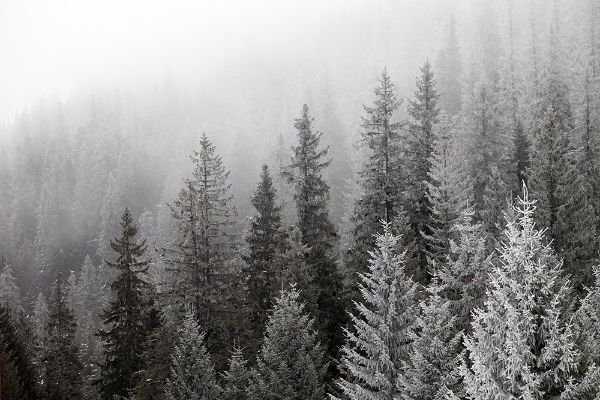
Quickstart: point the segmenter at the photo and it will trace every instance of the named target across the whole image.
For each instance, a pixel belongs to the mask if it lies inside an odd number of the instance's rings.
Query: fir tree
[[[475,310],[472,334],[464,338],[468,354],[468,362],[463,363],[461,370],[468,396],[472,399],[527,398],[533,399],[550,398],[580,398],[581,392],[589,389],[587,379],[577,380],[577,370],[581,355],[575,345],[572,326],[569,322],[568,308],[570,292],[568,282],[561,277],[561,263],[548,245],[544,243],[543,231],[536,229],[533,222],[534,202],[529,200],[526,188],[517,210],[518,218],[514,221],[509,221],[505,231],[505,242],[500,250],[499,261],[492,272],[490,286],[483,308]]]
[[[454,130],[454,120],[449,118],[446,114],[442,114],[439,122],[434,129],[434,138],[433,151],[430,157],[431,167],[426,192],[430,206],[430,219],[428,229],[429,234],[425,234],[425,239],[429,242],[428,259],[430,270],[435,271],[444,263],[450,248],[450,242],[453,237],[452,232],[454,224],[459,220],[461,210],[466,207],[469,182],[467,174],[463,167],[458,160],[459,156]]]
[[[101,365],[100,376],[98,382],[100,386],[100,392],[103,399],[110,400],[115,396],[127,397],[130,393],[135,384],[134,375],[142,368],[141,357],[143,344],[148,334],[144,317],[145,305],[145,293],[149,286],[142,277],[147,271],[148,260],[142,259],[146,250],[145,240],[136,240],[137,228],[134,224],[130,211],[126,208],[121,217],[121,235],[110,242],[111,247],[118,255],[116,262],[107,262],[107,265],[118,270],[118,275],[111,285],[113,296],[107,309],[103,312],[102,317],[106,329],[99,330],[98,334],[104,343],[104,361]]]
[[[223,389],[222,400],[248,400],[249,398],[248,390],[250,382],[250,372],[247,366],[240,347],[236,347],[231,356],[228,370],[223,375]]]
[[[313,119],[309,114],[308,106],[304,104],[301,117],[295,120],[294,126],[298,131],[298,145],[293,148],[293,155],[284,174],[293,188],[293,195],[296,205],[298,227],[300,231],[302,243],[308,247],[306,261],[313,274],[312,286],[316,293],[317,317],[317,324],[324,337],[328,356],[335,358],[339,346],[343,340],[341,333],[341,326],[344,316],[341,298],[342,290],[342,279],[335,262],[334,243],[337,234],[328,213],[329,188],[321,175],[331,160],[326,160],[328,149],[320,149],[321,133],[313,130]]]
[[[10,265],[6,265],[0,275],[0,305],[1,305],[9,309],[16,319],[16,316],[24,311],[21,299],[19,288],[17,282]]]
[[[354,225],[352,246],[348,259],[349,268],[354,272],[363,272],[368,262],[369,252],[375,248],[375,242],[374,235],[381,230],[380,221],[393,222],[400,210],[402,202],[402,192],[404,180],[404,173],[402,159],[402,146],[400,132],[401,124],[392,120],[401,103],[395,93],[395,86],[384,68],[379,80],[379,84],[375,91],[375,101],[371,107],[365,107],[366,116],[362,118],[362,135],[361,148],[365,154],[365,160],[359,172],[359,183],[363,192],[354,205],[354,212],[352,218]]]
[[[369,272],[360,275],[361,279],[359,286],[363,301],[355,305],[359,313],[352,316],[352,328],[346,331],[346,343],[342,350],[341,368],[345,375],[336,383],[342,394],[340,398],[373,399],[395,399],[400,393],[397,384],[401,371],[403,362],[407,361],[412,340],[411,332],[414,327],[414,316],[417,311],[415,298],[417,286],[404,272],[404,253],[397,254],[397,249],[399,238],[393,235],[389,223],[383,223],[383,233],[376,237],[377,250],[370,253]]]
[[[216,362],[218,367],[224,366],[227,358],[225,347],[234,327],[238,325],[235,317],[240,310],[228,308],[229,300],[236,295],[230,288],[236,277],[232,268],[237,246],[232,228],[234,223],[235,210],[231,205],[230,184],[227,183],[229,172],[225,170],[221,157],[216,153],[214,146],[204,134],[200,141],[200,150],[194,152],[191,158],[194,166],[193,177],[185,181],[185,187],[180,190],[177,198],[171,208],[173,218],[178,230],[177,241],[165,250],[165,260],[168,270],[171,274],[171,296],[180,314],[185,306],[190,303],[194,305],[200,325],[205,329],[208,348],[217,356]]]
[[[52,400],[82,399],[82,381],[80,373],[82,366],[79,359],[79,351],[76,344],[76,323],[72,312],[68,305],[67,295],[62,276],[59,274],[55,282],[49,308],[48,322],[46,329],[46,339],[44,344],[45,392],[45,399]]]
[[[453,393],[460,393],[460,377],[459,373],[462,333],[456,327],[457,317],[451,313],[450,302],[441,295],[444,287],[440,285],[436,277],[427,288],[427,298],[419,304],[419,312],[415,319],[415,326],[412,333],[413,344],[407,361],[403,363],[402,372],[399,377],[399,383],[400,399],[411,400],[443,400],[450,389]]]
[[[245,237],[249,247],[249,254],[244,258],[247,265],[245,272],[248,295],[249,310],[251,327],[252,331],[262,336],[262,330],[268,317],[267,313],[270,308],[275,294],[278,289],[277,285],[281,278],[281,271],[275,270],[275,259],[282,250],[285,244],[285,236],[281,222],[281,212],[276,200],[276,193],[268,167],[264,165],[261,172],[260,182],[251,200],[253,205],[257,211],[256,217],[251,220],[249,234]]]
[[[178,332],[178,337],[171,358],[170,374],[166,381],[165,392],[167,400],[178,400],[182,399],[197,400],[215,400],[220,399],[221,390],[217,382],[214,367],[206,348],[204,341],[205,335],[201,332],[194,313],[191,309],[186,314],[183,320],[182,325]]]
[[[488,276],[491,266],[491,260],[488,254],[484,232],[481,223],[474,223],[474,210],[470,207],[461,212],[460,217],[452,227],[453,238],[450,242],[449,253],[438,271],[439,278],[444,287],[443,294],[450,302],[452,315],[457,316],[456,327],[467,333],[471,331],[471,315],[473,310],[482,306],[488,281]]]
[[[324,396],[324,383],[323,379],[326,368],[323,363],[323,354],[317,339],[317,334],[313,328],[313,321],[303,312],[303,306],[299,300],[299,292],[293,288],[289,290],[281,291],[268,322],[264,339],[257,363],[255,373],[249,389],[250,399],[255,400],[322,400]]]
[[[431,65],[427,60],[420,70],[421,74],[417,81],[417,88],[414,93],[415,99],[408,102],[408,113],[411,120],[409,126],[407,148],[407,162],[406,171],[407,179],[405,193],[406,210],[416,243],[416,270],[411,272],[414,279],[420,282],[427,283],[430,276],[427,270],[427,254],[432,251],[426,238],[431,233],[429,229],[431,225],[431,206],[427,192],[432,167],[431,158],[434,146],[434,126],[439,122],[437,102],[439,97]]]

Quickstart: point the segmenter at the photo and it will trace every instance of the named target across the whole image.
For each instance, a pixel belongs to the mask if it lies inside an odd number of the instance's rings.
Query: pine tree
[[[46,329],[46,339],[44,344],[45,390],[45,398],[51,400],[82,399],[82,381],[80,373],[82,366],[79,359],[79,351],[76,344],[76,323],[72,312],[68,305],[64,279],[59,273],[54,284],[53,291],[49,307],[48,323]]]
[[[585,376],[581,382],[575,379],[581,355],[575,345],[568,309],[570,290],[568,282],[561,277],[561,265],[549,245],[544,243],[543,231],[536,229],[533,221],[534,201],[529,200],[526,188],[516,210],[518,217],[515,221],[509,221],[505,230],[505,242],[500,250],[499,261],[491,275],[490,287],[483,309],[477,309],[474,314],[472,334],[464,338],[469,360],[463,363],[461,370],[469,399],[524,398],[536,399],[547,398],[580,398],[581,392],[590,389]]]
[[[170,374],[166,381],[165,392],[167,400],[178,400],[182,399],[197,400],[213,400],[220,399],[221,390],[217,382],[214,367],[206,348],[204,341],[205,335],[201,331],[194,312],[190,310],[186,314],[183,320],[182,325],[178,332],[178,338],[172,353]]]
[[[293,195],[296,205],[298,227],[301,234],[302,243],[308,247],[306,258],[307,265],[312,270],[313,278],[312,286],[316,296],[317,313],[316,317],[317,325],[322,333],[329,357],[335,358],[342,342],[341,327],[344,317],[342,296],[342,279],[335,262],[334,245],[337,235],[328,213],[329,187],[322,177],[322,173],[332,160],[326,160],[328,149],[320,149],[321,133],[313,130],[313,119],[309,114],[308,106],[304,104],[301,117],[295,120],[294,126],[298,131],[298,145],[293,148],[293,155],[284,173],[293,188]]]
[[[491,264],[491,260],[487,250],[485,235],[481,223],[474,223],[474,210],[470,207],[461,212],[460,217],[452,227],[452,237],[448,255],[438,271],[439,278],[444,287],[443,295],[451,302],[451,313],[457,317],[457,328],[468,334],[471,330],[471,317],[473,310],[482,306],[486,291]]]
[[[281,291],[268,322],[264,339],[257,363],[254,378],[249,387],[250,400],[322,400],[324,396],[324,375],[326,368],[323,362],[323,354],[317,339],[317,334],[313,327],[313,320],[304,313],[302,304],[299,300],[299,292],[295,289]]]
[[[419,303],[419,312],[415,319],[415,326],[412,333],[413,344],[407,361],[403,363],[402,372],[399,377],[399,383],[400,399],[409,400],[443,400],[450,389],[453,393],[461,393],[459,371],[460,355],[462,348],[462,332],[458,331],[456,326],[457,318],[451,311],[450,302],[441,295],[444,288],[435,277],[427,289],[427,298]]]
[[[250,382],[250,372],[247,366],[240,347],[236,347],[231,356],[228,370],[223,375],[223,389],[222,400],[248,400],[249,398],[248,390]]]
[[[352,234],[353,241],[348,260],[350,270],[356,272],[363,272],[368,262],[369,252],[375,248],[375,242],[374,235],[381,230],[380,221],[393,222],[400,210],[402,202],[402,191],[405,177],[404,176],[402,157],[402,147],[400,131],[401,123],[391,121],[402,102],[396,98],[395,86],[384,68],[379,80],[379,84],[375,91],[375,100],[372,107],[365,107],[366,116],[362,120],[363,131],[362,135],[361,148],[365,154],[365,160],[359,172],[359,183],[363,192],[355,202],[352,220],[354,227]]]
[[[185,181],[185,186],[179,193],[171,208],[173,218],[178,230],[177,241],[165,250],[165,261],[171,276],[171,296],[180,315],[187,304],[193,304],[200,324],[205,330],[208,349],[214,352],[219,370],[227,362],[226,343],[230,343],[228,336],[233,333],[232,328],[239,324],[236,320],[239,310],[227,308],[231,298],[238,295],[230,289],[236,277],[232,267],[237,248],[235,240],[236,236],[232,231],[236,211],[231,205],[230,184],[227,183],[229,172],[225,170],[221,157],[216,153],[214,146],[204,134],[200,141],[200,150],[194,152],[191,158],[194,166],[193,177]]]
[[[47,303],[43,294],[39,293],[33,309],[33,325],[32,327],[34,335],[34,343],[35,348],[33,361],[38,377],[39,382],[42,382],[44,373],[43,368],[43,354],[46,337],[46,329],[48,324],[49,312]]]
[[[271,306],[275,294],[278,289],[277,285],[281,278],[281,271],[275,270],[275,259],[282,250],[285,244],[285,235],[281,222],[281,212],[276,200],[276,193],[268,167],[264,165],[261,172],[260,182],[251,199],[253,205],[257,211],[256,217],[251,220],[249,234],[245,237],[249,247],[249,253],[244,259],[247,265],[245,272],[248,298],[251,328],[253,332],[261,336],[263,328],[267,319],[267,313]]]
[[[336,383],[342,394],[340,398],[373,399],[394,399],[400,394],[397,385],[403,362],[407,361],[412,340],[411,332],[414,327],[414,318],[416,311],[416,297],[417,286],[404,271],[404,253],[397,254],[397,249],[399,238],[393,235],[389,223],[383,223],[383,234],[379,234],[376,239],[377,249],[371,253],[368,272],[360,275],[361,281],[359,288],[363,298],[362,302],[356,304],[358,314],[352,315],[352,328],[346,331],[346,343],[342,350],[341,368],[345,375]]]
[[[147,321],[144,321],[145,295],[148,285],[142,276],[147,272],[148,260],[142,259],[146,250],[145,240],[136,240],[137,229],[129,209],[125,208],[121,218],[121,235],[110,242],[111,247],[118,255],[116,262],[107,262],[107,265],[118,270],[118,277],[110,284],[113,297],[108,307],[101,315],[106,329],[99,330],[98,334],[104,343],[104,361],[101,365],[99,381],[100,391],[102,399],[111,400],[115,396],[127,397],[135,384],[134,375],[141,367],[142,346],[149,332],[145,331]]]
[[[445,48],[440,52],[437,63],[438,67],[437,74],[439,78],[440,98],[440,105],[443,110],[451,116],[457,116],[461,110],[462,104],[462,87],[461,83],[462,75],[462,70],[460,50],[456,30],[456,22],[453,16],[451,16],[449,24],[448,41]]]
[[[434,128],[434,138],[433,151],[430,157],[431,167],[426,192],[430,206],[430,220],[428,228],[429,234],[425,235],[425,239],[429,242],[428,260],[430,269],[435,272],[444,263],[450,248],[453,227],[460,217],[461,210],[466,207],[469,182],[467,174],[460,162],[454,130],[454,120],[449,118],[446,114],[442,113],[440,121]]]
[[[426,238],[431,233],[429,229],[431,225],[431,206],[427,192],[427,188],[430,182],[430,173],[432,169],[431,157],[434,149],[434,127],[439,121],[439,110],[437,106],[438,99],[437,86],[431,64],[427,60],[420,70],[421,74],[417,81],[417,88],[414,94],[415,99],[408,102],[408,112],[410,119],[407,141],[407,164],[406,169],[407,181],[405,191],[405,198],[409,223],[414,232],[413,234],[416,240],[416,270],[411,272],[415,280],[424,283],[429,281],[430,276],[427,270],[427,254],[432,251]]]

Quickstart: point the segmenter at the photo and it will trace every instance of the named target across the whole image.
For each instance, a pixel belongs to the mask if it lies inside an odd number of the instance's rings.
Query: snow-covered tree
[[[324,384],[323,379],[326,367],[323,361],[323,353],[317,338],[317,333],[313,327],[313,321],[303,310],[303,305],[299,300],[299,292],[294,288],[281,291],[269,319],[264,339],[257,363],[249,389],[250,399],[255,400],[322,400],[324,396]]]
[[[452,228],[453,238],[450,242],[450,249],[445,261],[441,265],[438,271],[439,278],[444,286],[443,294],[451,303],[451,311],[457,318],[457,328],[466,332],[470,332],[471,314],[474,309],[482,306],[488,282],[488,276],[491,269],[491,258],[487,249],[485,236],[481,223],[474,223],[474,210],[470,207],[462,211],[460,217]]]
[[[10,265],[6,265],[0,274],[0,305],[8,308],[11,312],[11,314],[15,316],[23,312],[23,307],[19,287],[18,287],[16,278],[13,273],[12,269]]]
[[[392,234],[390,223],[383,223],[383,234],[379,234],[376,239],[377,249],[370,253],[369,271],[360,275],[361,282],[359,288],[363,298],[362,302],[356,304],[357,313],[352,316],[352,327],[346,330],[346,343],[342,350],[341,368],[344,376],[338,380],[337,386],[341,392],[341,398],[363,399],[367,400],[394,399],[400,394],[397,384],[402,368],[402,363],[408,360],[414,325],[414,318],[417,312],[416,296],[417,286],[404,271],[404,253],[397,253],[398,238]]]
[[[427,290],[427,298],[419,303],[419,311],[415,318],[415,325],[411,334],[413,341],[409,357],[403,364],[398,383],[400,394],[399,399],[408,400],[443,400],[450,389],[454,393],[461,393],[461,380],[459,375],[460,357],[462,349],[462,333],[456,327],[457,318],[452,313],[449,301],[440,294],[444,288],[440,283],[435,276]]]
[[[165,392],[167,400],[178,400],[182,399],[197,400],[220,400],[221,390],[217,382],[214,366],[207,351],[205,343],[205,334],[201,331],[194,312],[191,307],[183,318],[181,327],[178,331],[178,337],[171,356],[171,371],[166,381]]]
[[[222,400],[249,400],[249,395],[248,390],[250,382],[250,371],[245,360],[240,347],[236,347],[230,357],[228,370],[223,375],[223,389]]]
[[[406,157],[406,172],[407,180],[405,188],[405,198],[406,210],[416,243],[416,257],[417,265],[415,271],[411,271],[415,280],[425,283],[429,281],[430,276],[427,270],[427,255],[431,252],[430,243],[425,237],[430,234],[431,218],[431,209],[430,198],[427,194],[427,189],[430,183],[432,167],[431,157],[434,149],[434,127],[439,121],[439,109],[437,105],[439,97],[437,90],[437,85],[431,65],[427,60],[420,70],[421,73],[417,80],[417,87],[414,93],[414,100],[408,100],[408,112],[410,119],[408,126]]]
[[[517,220],[509,220],[504,232],[505,240],[499,252],[499,260],[491,275],[490,287],[483,308],[476,310],[473,317],[473,331],[464,339],[469,356],[460,369],[469,399],[540,399],[545,398],[568,399],[581,398],[582,393],[589,390],[590,381],[596,373],[592,371],[578,380],[578,365],[582,356],[575,343],[573,328],[569,320],[570,287],[567,280],[562,277],[561,264],[544,238],[544,232],[536,228],[533,221],[534,201],[529,200],[526,188],[516,210]]]
[[[430,242],[428,258],[430,269],[435,270],[441,266],[449,252],[453,226],[458,221],[461,211],[467,206],[469,182],[468,176],[461,162],[456,142],[454,127],[455,120],[442,113],[439,123],[434,126],[434,136],[433,151],[430,157],[431,168],[429,174],[426,190],[430,207],[430,218],[428,230],[429,233],[425,235],[425,239]]]

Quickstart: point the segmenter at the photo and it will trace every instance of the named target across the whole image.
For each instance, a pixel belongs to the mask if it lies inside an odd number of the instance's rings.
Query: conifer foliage
[[[145,240],[136,239],[137,229],[133,222],[133,218],[129,209],[125,208],[122,214],[120,223],[121,229],[121,234],[109,243],[117,256],[116,262],[107,262],[108,266],[116,269],[117,276],[111,284],[112,300],[102,316],[105,328],[99,331],[98,335],[104,341],[104,360],[101,366],[101,374],[98,382],[102,398],[108,400],[112,400],[114,396],[127,397],[135,384],[134,376],[136,372],[142,368],[141,357],[144,342],[149,332],[146,331],[145,317],[146,301],[145,294],[148,289],[148,285],[142,276],[147,273],[148,260],[143,259],[146,248]]]
[[[359,288],[363,298],[361,303],[356,304],[357,314],[352,315],[352,327],[346,330],[346,343],[342,350],[341,368],[344,376],[336,383],[342,393],[341,399],[347,398],[371,400],[396,398],[400,393],[397,385],[403,365],[408,359],[411,344],[413,340],[414,317],[417,311],[416,304],[417,285],[404,272],[404,253],[398,254],[396,250],[399,238],[393,235],[389,223],[383,223],[383,234],[378,235],[376,241],[377,249],[371,253],[368,272],[359,276],[361,280]]]

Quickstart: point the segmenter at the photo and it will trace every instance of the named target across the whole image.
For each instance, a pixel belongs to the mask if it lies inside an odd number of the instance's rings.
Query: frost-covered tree
[[[293,288],[289,290],[283,290],[278,297],[268,322],[264,339],[249,389],[250,399],[255,400],[322,400],[324,396],[324,375],[327,366],[323,361],[323,353],[317,338],[317,333],[313,327],[313,321],[303,310],[303,305],[299,299],[299,292]]]
[[[44,370],[45,398],[49,400],[62,400],[71,399],[75,400],[83,398],[82,391],[81,363],[79,359],[79,352],[76,342],[76,323],[72,311],[68,305],[67,293],[65,286],[64,278],[59,274],[55,281],[49,305],[49,313],[46,328],[46,339],[44,343]]]
[[[370,253],[369,271],[360,275],[359,289],[363,298],[362,302],[356,304],[357,313],[352,316],[352,327],[346,330],[346,343],[342,350],[341,368],[344,376],[338,380],[337,385],[341,393],[341,398],[363,399],[367,400],[394,399],[400,394],[397,384],[401,371],[403,362],[407,361],[413,339],[414,318],[417,312],[416,296],[417,286],[404,271],[404,253],[396,252],[399,238],[392,235],[390,223],[383,223],[383,234],[379,234],[376,239],[377,249]]]
[[[323,178],[323,173],[332,160],[327,159],[328,148],[321,148],[320,144],[322,133],[314,129],[314,119],[310,116],[308,106],[304,104],[300,118],[295,119],[294,126],[297,130],[298,144],[292,148],[293,154],[284,175],[292,186],[293,196],[296,206],[297,222],[303,244],[307,246],[306,262],[312,273],[312,289],[315,293],[315,301],[317,308],[316,319],[317,325],[322,334],[328,357],[337,357],[337,351],[343,340],[341,333],[341,326],[344,320],[343,304],[341,300],[342,286],[342,278],[337,267],[335,253],[336,230],[329,217],[328,207],[329,197],[329,187]]]
[[[430,269],[435,270],[443,264],[449,251],[453,227],[460,217],[461,210],[466,207],[468,198],[469,179],[464,167],[460,162],[454,129],[454,119],[450,119],[444,112],[440,117],[440,121],[434,128],[434,136],[433,151],[430,157],[431,167],[426,189],[430,210],[430,217],[428,231],[424,238],[429,242],[428,258]]]
[[[470,207],[462,211],[460,216],[452,228],[453,238],[450,242],[449,253],[437,272],[441,281],[444,286],[443,295],[450,301],[452,314],[458,318],[456,322],[458,329],[468,333],[471,329],[471,314],[474,309],[482,306],[486,291],[491,264],[491,259],[486,244],[485,234],[481,224],[474,222],[474,210]]]
[[[248,390],[250,382],[250,371],[244,358],[241,348],[236,347],[230,357],[228,370],[223,375],[223,387],[222,400],[249,400],[249,395]]]
[[[419,309],[411,335],[413,340],[408,359],[404,362],[398,383],[400,394],[399,399],[408,400],[443,400],[450,389],[454,393],[461,393],[461,381],[459,373],[459,368],[461,360],[460,356],[462,349],[462,333],[456,327],[457,317],[451,312],[450,301],[443,297],[441,293],[444,289],[435,276],[427,290],[427,298],[419,303]]]
[[[98,331],[98,335],[103,342],[103,360],[98,381],[101,397],[107,400],[111,400],[116,396],[127,397],[135,384],[134,374],[142,367],[141,358],[144,341],[149,333],[146,329],[145,312],[147,307],[145,294],[149,287],[143,276],[147,271],[148,260],[143,259],[146,249],[145,240],[137,240],[137,228],[133,221],[133,217],[126,207],[121,217],[121,235],[110,242],[111,247],[118,257],[115,262],[106,262],[109,267],[116,269],[118,275],[111,284],[112,299],[102,315],[104,328]]]
[[[592,372],[578,380],[578,365],[582,356],[575,344],[573,328],[569,320],[570,289],[568,282],[561,275],[561,263],[544,239],[544,232],[536,228],[533,221],[534,201],[529,200],[526,188],[516,210],[518,217],[514,220],[509,220],[504,232],[506,240],[499,251],[499,260],[491,275],[490,287],[483,308],[476,310],[473,317],[473,331],[465,339],[468,357],[461,367],[461,373],[464,379],[466,392],[471,399],[537,399],[548,398],[565,399],[578,398],[589,389]]]
[[[420,70],[420,75],[417,80],[417,87],[414,93],[414,100],[408,100],[408,112],[410,119],[408,126],[406,157],[406,175],[405,198],[406,210],[410,225],[414,232],[413,234],[416,239],[416,257],[417,265],[415,271],[411,271],[415,280],[425,283],[429,281],[430,276],[427,270],[427,256],[431,251],[430,242],[425,239],[430,234],[431,218],[431,205],[427,193],[427,189],[430,183],[430,173],[432,169],[431,157],[434,149],[434,127],[439,121],[439,109],[437,104],[439,97],[437,86],[431,64],[427,60]]]
[[[215,400],[220,399],[221,389],[217,383],[215,369],[206,348],[204,335],[196,319],[195,312],[189,310],[183,318],[182,325],[178,332],[178,337],[171,358],[170,374],[166,381],[165,392],[167,400],[178,400],[182,399],[199,400]]]
[[[393,120],[401,104],[395,92],[395,85],[384,68],[375,91],[375,99],[372,106],[365,106],[365,115],[362,119],[362,139],[360,143],[363,154],[364,160],[359,172],[359,184],[363,192],[355,202],[352,220],[354,227],[352,233],[352,247],[348,256],[349,268],[355,272],[364,272],[369,258],[369,252],[375,248],[375,234],[382,231],[380,221],[393,222],[401,210],[403,185],[405,177],[402,155],[403,146],[400,131],[401,123]]]

